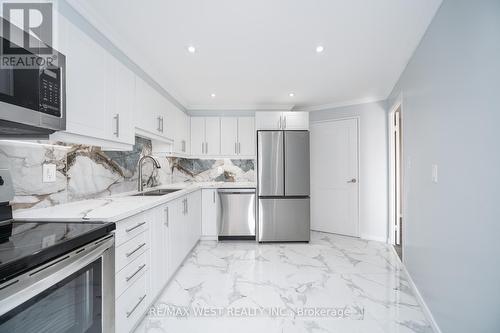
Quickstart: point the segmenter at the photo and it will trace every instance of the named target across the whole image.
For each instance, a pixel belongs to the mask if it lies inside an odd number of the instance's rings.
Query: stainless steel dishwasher
[[[220,199],[220,203],[221,207],[218,224],[218,236],[219,240],[231,239],[246,240],[255,240],[256,219],[255,218],[255,198],[256,196],[254,188],[234,188],[232,189],[219,189],[218,192]]]

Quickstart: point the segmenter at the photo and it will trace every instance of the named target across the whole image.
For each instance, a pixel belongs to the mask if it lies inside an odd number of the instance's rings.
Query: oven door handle
[[[110,235],[95,241],[71,252],[65,255],[62,259],[60,257],[32,270],[27,272],[0,285],[0,316],[12,310],[40,294],[52,286],[91,264],[102,257],[103,270],[112,268],[114,273],[114,235]],[[105,276],[105,278],[114,278]],[[109,292],[104,289],[103,292]]]

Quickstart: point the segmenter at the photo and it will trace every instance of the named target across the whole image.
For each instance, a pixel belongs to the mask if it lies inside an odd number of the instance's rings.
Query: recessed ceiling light
[[[320,45],[316,47],[316,52],[319,53],[323,52],[324,51],[324,47]]]
[[[187,52],[194,53],[196,52],[196,48],[193,46],[188,46],[187,50],[189,51]]]
[[[215,92],[214,94],[213,92],[210,96],[212,97],[210,98],[215,98],[216,96]]]
[[[296,95],[293,93],[289,93],[290,98],[291,97],[294,97]]]

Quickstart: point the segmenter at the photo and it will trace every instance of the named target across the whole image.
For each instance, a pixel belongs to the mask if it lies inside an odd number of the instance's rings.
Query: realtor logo
[[[3,35],[4,39],[2,47],[3,54],[23,54],[27,51],[33,54],[51,54],[52,52],[52,3],[26,3],[8,2],[3,4]],[[19,32],[21,28],[25,33]]]
[[[0,44],[0,68],[11,69],[11,68],[22,69],[49,68],[57,68],[57,52],[52,48],[53,42],[53,9],[54,4],[50,2],[37,2],[37,3],[17,1],[2,1],[2,41]]]

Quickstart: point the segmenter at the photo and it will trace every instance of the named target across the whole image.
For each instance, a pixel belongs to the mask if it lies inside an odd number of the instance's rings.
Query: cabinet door
[[[188,195],[187,200],[187,205],[188,233],[188,247],[186,255],[196,244],[201,237],[202,229],[202,216],[201,211],[202,199],[202,195],[200,189]]]
[[[309,113],[307,112],[283,112],[283,129],[288,130],[308,130],[309,128]]]
[[[112,56],[108,56],[109,61],[107,67],[106,84],[107,82],[106,110],[107,130],[109,139],[115,141],[133,145],[135,142],[135,137],[133,121],[135,79],[135,75],[127,68]]]
[[[267,111],[263,111],[261,112],[256,112],[255,117],[255,125],[257,130],[280,130],[282,125],[282,121],[281,117],[283,112]]]
[[[201,234],[204,238],[209,239],[217,239],[218,233],[217,226],[219,207],[219,197],[216,189],[202,189],[202,230]]]
[[[220,119],[221,151],[221,155],[232,156],[237,155],[238,151],[237,140],[238,142],[238,118],[234,117],[221,117]]]
[[[191,154],[196,155],[202,155],[205,151],[204,147],[205,141],[205,118],[201,117],[191,117]]]
[[[67,49],[66,52],[66,86],[67,132],[101,139],[105,139],[109,138],[107,127],[105,108],[106,104],[106,80],[102,79],[103,73],[106,73],[107,57],[106,51],[102,48],[89,37],[72,24],[66,21],[65,27],[67,32],[65,44]]]
[[[220,155],[220,117],[205,117],[205,143],[206,141],[205,150],[206,148],[205,154],[214,156],[215,155]]]
[[[186,232],[185,221],[184,197],[183,197],[169,203],[169,247],[170,269],[171,276],[177,270],[185,256],[185,245],[186,241],[185,236]]]
[[[135,126],[145,131],[152,133],[156,131],[156,126],[154,111],[154,98],[152,93],[152,89],[144,80],[137,76],[136,77],[135,83],[136,87],[135,91],[134,112],[134,120]]]
[[[242,156],[255,156],[255,145],[256,145],[255,141],[256,137],[255,124],[255,118],[251,117],[238,117],[238,154]]]
[[[167,266],[168,258],[168,253],[167,249],[168,241],[168,230],[166,216],[166,211],[165,207],[160,207],[151,211],[150,235],[151,239],[150,244],[150,268],[149,266],[150,274],[149,273],[150,281],[150,296],[153,300],[162,289],[166,283],[168,276]]]

